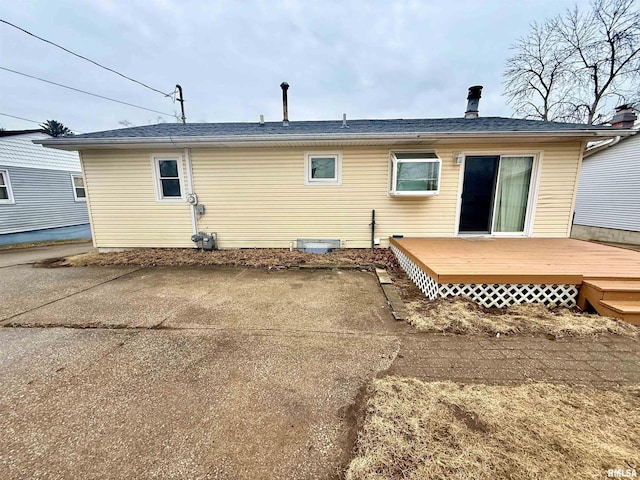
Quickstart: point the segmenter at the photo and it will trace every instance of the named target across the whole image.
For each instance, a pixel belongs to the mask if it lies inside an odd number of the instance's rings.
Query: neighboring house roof
[[[345,128],[342,121],[291,121],[288,126],[283,126],[282,122],[248,123],[195,123],[183,124],[167,123],[90,133],[49,139],[40,143],[57,148],[125,144],[163,143],[176,138],[182,143],[218,143],[261,142],[265,143],[290,141],[377,139],[397,140],[418,139],[494,137],[539,137],[543,136],[581,138],[595,138],[626,134],[624,130],[601,126],[494,117],[471,118],[368,120],[350,120]]]
[[[12,136],[0,136],[0,166],[11,167],[20,167],[44,169],[70,171],[81,171],[78,154],[73,152],[58,151],[46,148],[40,145],[34,144],[33,141],[40,141],[52,138],[47,134],[37,130],[27,133],[17,133]]]
[[[5,137],[19,135],[31,133],[41,132],[42,134],[42,129],[31,129],[29,130],[0,130],[0,137]]]

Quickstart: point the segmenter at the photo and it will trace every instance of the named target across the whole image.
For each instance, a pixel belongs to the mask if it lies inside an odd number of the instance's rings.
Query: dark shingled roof
[[[0,137],[4,137],[20,135],[26,134],[37,133],[43,133],[45,132],[41,129],[31,129],[27,130],[4,130],[0,131]]]
[[[293,121],[286,127],[280,122],[265,122],[264,126],[257,123],[166,123],[75,135],[74,139],[111,139],[177,137],[270,136],[341,134],[365,134],[369,135],[403,133],[478,133],[493,132],[497,133],[522,132],[566,132],[592,130],[606,130],[612,128],[607,126],[599,126],[496,117],[481,117],[477,118],[409,119],[374,120],[348,120],[348,128],[343,128],[341,120],[333,121]]]

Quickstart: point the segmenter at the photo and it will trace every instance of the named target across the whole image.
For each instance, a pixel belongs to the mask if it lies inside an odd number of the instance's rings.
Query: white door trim
[[[508,150],[498,153],[495,151],[480,151],[471,150],[462,152],[463,159],[459,173],[455,226],[454,236],[461,236],[486,237],[531,237],[532,235],[536,209],[537,208],[539,187],[541,172],[541,168],[544,151],[518,150]],[[467,156],[497,156],[501,158],[505,156],[533,156],[533,163],[525,221],[524,232],[520,233],[493,233],[493,212],[491,220],[491,234],[466,234],[459,231],[463,189],[464,185],[464,176]]]

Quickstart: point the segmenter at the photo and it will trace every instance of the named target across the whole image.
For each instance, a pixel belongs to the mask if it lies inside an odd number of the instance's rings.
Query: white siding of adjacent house
[[[461,167],[454,164],[452,153],[462,151],[470,155],[479,152],[500,154],[505,152],[542,153],[541,178],[532,235],[539,237],[567,237],[570,222],[582,143],[569,143],[537,144],[529,148],[520,144],[475,145],[469,144],[434,148],[442,160],[440,194],[432,197],[395,198],[388,195],[390,150],[402,150],[399,146],[390,147],[266,148],[192,148],[194,189],[207,212],[198,221],[199,230],[217,232],[220,247],[287,247],[298,238],[332,238],[342,240],[344,247],[369,247],[371,210],[376,209],[376,235],[386,247],[388,237],[395,234],[416,237],[451,237],[455,234]],[[185,203],[162,203],[156,201],[150,159],[151,150],[89,150],[82,153],[96,246],[105,248],[118,247],[192,247],[190,206]],[[342,184],[338,186],[304,185],[304,153],[308,151],[342,152]]]
[[[31,140],[50,139],[49,135],[37,132],[27,134],[13,135],[5,137],[0,137],[0,165],[15,167],[80,172],[80,163],[78,153],[48,148],[38,144],[34,144]]]
[[[623,140],[616,145],[596,153],[584,159],[581,172],[575,210],[574,224],[640,232],[640,135],[636,134],[632,137]]]

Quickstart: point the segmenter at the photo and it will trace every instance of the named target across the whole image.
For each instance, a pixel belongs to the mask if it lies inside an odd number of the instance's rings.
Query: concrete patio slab
[[[0,330],[1,365],[0,414],[0,477],[8,479],[37,478],[171,478],[310,479],[336,477],[349,458],[353,427],[347,415],[360,387],[392,363],[399,346],[394,338],[375,336],[356,338],[337,335],[225,335],[208,330],[144,331],[4,328]]]
[[[92,268],[88,267],[51,269],[45,268],[33,268],[29,264],[2,268],[0,278],[0,322],[16,315],[88,290],[133,271],[137,268],[125,267]]]
[[[375,276],[369,272],[326,270],[300,270],[270,271],[253,269],[210,267],[157,267],[134,271],[117,279],[11,318],[3,323],[17,326],[60,325],[151,328],[161,326],[167,328],[264,329],[283,328],[309,330],[372,330],[385,331],[389,328],[411,330],[404,324],[392,327],[393,321]],[[29,275],[36,284],[38,275],[49,278],[52,274],[50,269],[34,269]],[[101,267],[84,267],[86,275],[102,278],[105,270]],[[8,292],[7,303],[20,302],[14,297],[19,292]],[[61,271],[78,271],[74,268]]]
[[[295,270],[273,271],[245,269],[236,276],[226,276],[225,282],[218,282],[204,295],[169,316],[162,326],[180,328],[216,328],[287,329],[321,331],[349,330],[354,331],[388,331],[394,324],[384,297],[381,293],[376,277],[369,272],[330,270]],[[405,331],[411,330],[403,325]]]

